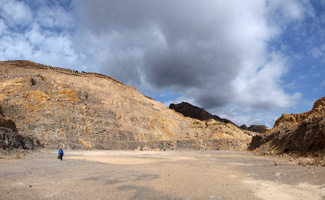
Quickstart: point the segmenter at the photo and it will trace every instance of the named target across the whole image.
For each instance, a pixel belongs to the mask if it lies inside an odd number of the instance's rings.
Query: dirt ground
[[[236,199],[292,200],[296,199],[311,200],[325,200],[325,167],[320,167],[295,165],[279,158],[257,157],[247,152],[219,151],[93,151],[66,151],[63,161],[57,160],[57,151],[45,150],[41,152],[34,152],[20,159],[3,157],[0,161],[0,199],[141,199],[215,199],[219,200]]]

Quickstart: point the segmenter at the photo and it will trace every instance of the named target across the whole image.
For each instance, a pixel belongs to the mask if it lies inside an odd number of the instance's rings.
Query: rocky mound
[[[204,121],[188,118],[168,108],[163,104],[145,96],[133,87],[125,85],[111,77],[105,76],[100,74],[80,72],[48,66],[28,61],[6,61],[0,63],[0,104],[3,108],[3,113],[15,122],[20,135],[37,137],[45,148],[56,148],[60,145],[68,149],[141,149],[242,149],[252,138],[232,124],[212,120]]]
[[[264,155],[277,154],[288,154],[300,156],[306,156],[312,158],[312,162],[318,164],[325,164],[325,97],[323,97],[316,101],[311,111],[299,114],[290,114],[292,115],[283,114],[275,123],[274,127],[265,135],[254,136],[249,147],[250,150],[255,150],[256,153]]]

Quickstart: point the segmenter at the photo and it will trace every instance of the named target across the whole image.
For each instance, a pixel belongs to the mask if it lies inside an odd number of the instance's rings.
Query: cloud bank
[[[1,42],[0,49],[0,59],[5,60],[26,59],[57,66],[63,66],[68,67],[72,65],[81,64],[78,60],[79,54],[73,43],[73,30],[76,29],[75,25],[75,18],[74,14],[66,10],[63,5],[54,1],[26,1],[2,0],[0,3],[0,38]]]

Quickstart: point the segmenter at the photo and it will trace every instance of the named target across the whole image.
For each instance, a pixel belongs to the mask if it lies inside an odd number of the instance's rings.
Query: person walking
[[[62,162],[62,158],[64,153],[61,147],[58,152],[60,159]]]

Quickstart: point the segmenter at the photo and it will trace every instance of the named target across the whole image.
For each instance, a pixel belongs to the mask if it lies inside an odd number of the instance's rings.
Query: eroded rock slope
[[[96,149],[134,149],[138,148],[181,149],[239,149],[244,148],[246,143],[250,140],[249,136],[232,124],[227,124],[213,120],[204,122],[186,117],[168,108],[163,104],[143,95],[133,87],[125,85],[110,77],[94,73],[86,73],[48,66],[28,61],[6,61],[0,63],[0,104],[3,108],[3,113],[15,122],[18,132],[23,135],[31,135],[38,138],[45,148],[55,148],[59,145],[73,149],[81,148]]]
[[[276,121],[274,126],[267,134],[254,136],[250,144],[249,149],[254,150],[259,154],[265,155],[276,154],[288,154],[313,158],[315,163],[323,163],[325,159],[325,97],[322,97],[314,103],[312,110],[301,114],[284,114]]]

